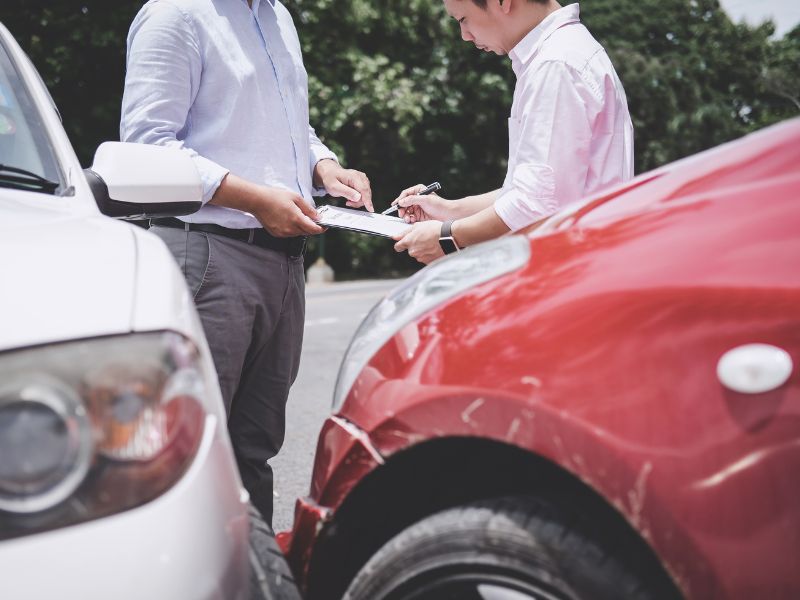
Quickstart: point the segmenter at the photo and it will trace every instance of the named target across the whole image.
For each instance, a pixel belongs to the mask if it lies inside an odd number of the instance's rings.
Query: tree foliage
[[[456,197],[497,188],[503,180],[507,156],[507,121],[515,79],[507,59],[481,53],[460,39],[457,25],[447,17],[439,0],[284,0],[299,29],[309,76],[312,125],[346,164],[369,173],[378,208],[384,207],[402,189],[417,182],[442,181],[445,196]],[[625,86],[636,131],[636,167],[637,173],[740,136],[752,130],[800,114],[800,27],[780,40],[772,40],[773,25],[754,27],[732,23],[715,0],[585,0],[581,5],[583,21],[607,49]],[[3,0],[0,15],[39,69],[62,112],[64,123],[82,161],[87,164],[101,140],[117,139],[127,29],[143,0],[57,0],[35,4],[21,0]],[[326,257],[338,274],[374,275],[413,269],[414,265],[405,255],[395,255],[388,240],[332,231],[326,233]]]
[[[771,115],[783,114],[785,119],[791,111],[780,112],[782,101],[766,88],[764,76],[771,63],[783,73],[788,65],[778,65],[773,54],[777,45],[769,41],[775,27],[768,23],[756,28],[733,23],[720,8],[717,0],[659,0],[655,2],[618,2],[596,0],[587,4],[585,19],[595,34],[605,45],[624,83],[636,132],[636,172],[650,169],[665,163],[735,138],[775,120]],[[800,66],[795,60],[793,76],[796,80]]]

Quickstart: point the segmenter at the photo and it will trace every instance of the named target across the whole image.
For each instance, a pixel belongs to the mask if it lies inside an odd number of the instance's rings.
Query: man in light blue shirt
[[[284,439],[286,398],[298,370],[304,318],[303,250],[306,236],[321,233],[312,196],[326,194],[346,198],[348,206],[372,208],[370,184],[363,172],[341,168],[334,154],[318,139],[309,123],[307,75],[296,30],[287,9],[277,0],[150,0],[135,18],[128,36],[127,69],[120,130],[122,140],[180,148],[192,156],[203,181],[204,204],[198,212],[182,219],[154,219],[150,228],[168,244],[183,270],[194,297],[213,354],[229,419],[228,425],[244,485],[268,523],[272,516],[272,473],[267,461],[277,453]]]

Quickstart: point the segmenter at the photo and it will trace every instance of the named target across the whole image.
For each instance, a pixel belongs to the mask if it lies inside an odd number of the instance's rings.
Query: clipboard
[[[365,211],[339,207],[331,205],[325,205],[316,208],[320,218],[317,222],[322,226],[342,229],[389,238],[406,232],[411,228],[411,224],[405,222],[402,218]]]

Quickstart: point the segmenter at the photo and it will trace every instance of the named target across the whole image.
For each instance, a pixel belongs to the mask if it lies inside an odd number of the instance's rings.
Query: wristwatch
[[[441,247],[445,254],[450,254],[460,250],[452,234],[452,228],[453,220],[449,220],[442,223],[441,231],[439,241]]]

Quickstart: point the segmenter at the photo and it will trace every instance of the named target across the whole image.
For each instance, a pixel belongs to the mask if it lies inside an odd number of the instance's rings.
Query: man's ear
[[[508,14],[510,11],[514,0],[498,0],[501,9],[504,14]]]

